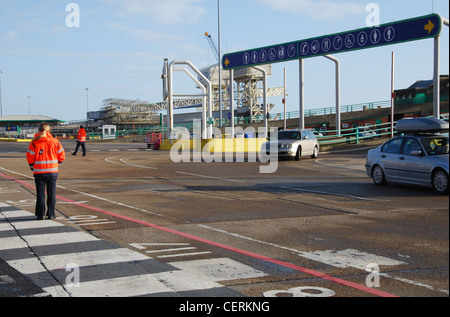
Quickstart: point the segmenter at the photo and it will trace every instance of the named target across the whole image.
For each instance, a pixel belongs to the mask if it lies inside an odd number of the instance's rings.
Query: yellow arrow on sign
[[[227,57],[225,61],[225,65],[227,68],[230,63],[229,59]]]
[[[430,19],[427,25],[425,25],[425,30],[427,30],[429,34],[431,33],[434,28],[435,25],[433,24],[431,20]]]

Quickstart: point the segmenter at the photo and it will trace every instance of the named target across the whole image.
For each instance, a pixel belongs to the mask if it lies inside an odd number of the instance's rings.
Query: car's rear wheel
[[[383,169],[378,165],[377,165],[373,168],[372,173],[372,178],[375,184],[378,185],[386,185],[386,180]]]
[[[444,170],[440,169],[439,169],[433,173],[432,179],[433,189],[437,192],[441,194],[444,194],[449,192],[449,184],[448,175]]]

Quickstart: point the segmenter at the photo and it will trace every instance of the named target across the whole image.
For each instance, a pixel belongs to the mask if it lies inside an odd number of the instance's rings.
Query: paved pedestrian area
[[[243,295],[218,283],[224,279],[229,279],[229,275],[218,276],[197,269],[201,264],[183,262],[163,263],[140,253],[97,238],[87,233],[51,220],[37,221],[31,213],[0,203],[0,259],[4,261],[0,268],[0,287],[4,292],[3,296],[42,296],[65,297],[122,297],[145,296],[170,297],[201,297],[205,296],[226,297],[239,297]],[[220,266],[224,270],[245,270],[244,265],[229,259],[223,258],[207,264]],[[248,268],[247,274],[253,276],[263,276],[263,272]],[[27,291],[19,289],[28,287]]]

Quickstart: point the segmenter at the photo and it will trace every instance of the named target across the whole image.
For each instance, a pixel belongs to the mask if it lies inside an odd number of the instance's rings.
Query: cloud
[[[8,31],[5,36],[8,39],[13,40],[18,38],[18,34],[16,32],[12,31]]]
[[[257,0],[263,4],[269,6],[278,11],[307,15],[316,20],[322,21],[325,20],[342,20],[352,15],[365,14],[365,5],[352,2],[342,3],[326,1],[302,0]]]
[[[200,21],[206,12],[206,10],[202,5],[203,0],[172,0],[168,1],[156,0],[129,0],[125,1],[121,0],[102,0],[103,3],[114,4],[121,8],[120,15],[127,17],[147,17],[161,24],[171,25],[175,24],[188,23],[194,24]]]

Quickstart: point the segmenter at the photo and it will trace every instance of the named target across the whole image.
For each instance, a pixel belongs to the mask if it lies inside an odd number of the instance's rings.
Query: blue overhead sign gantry
[[[442,19],[440,15],[436,14],[431,14],[426,16],[395,22],[374,27],[366,28],[340,33],[270,46],[228,54],[224,55],[222,62],[224,71],[234,69],[301,59],[330,54],[370,48],[436,37],[440,35],[442,28]]]

